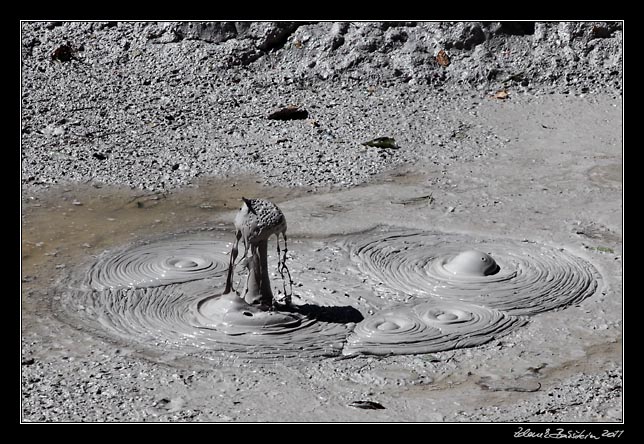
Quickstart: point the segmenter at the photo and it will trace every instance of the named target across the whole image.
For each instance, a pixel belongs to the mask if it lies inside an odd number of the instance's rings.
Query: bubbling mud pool
[[[241,357],[272,358],[335,356],[340,354],[346,337],[356,323],[362,319],[359,311],[349,306],[336,308],[334,316],[332,307],[323,307],[301,301],[266,312],[247,306],[230,311],[225,327],[216,324],[209,310],[210,303],[225,300],[226,271],[229,263],[230,231],[211,230],[146,241],[141,244],[105,252],[79,276],[75,276],[61,294],[62,309],[99,334],[104,333],[122,340],[207,358],[213,358],[233,353]]]
[[[526,319],[508,315],[500,311],[465,303],[434,300],[423,300],[384,310],[357,325],[354,332],[350,335],[343,353],[348,355],[358,353],[382,355],[393,353],[398,354],[414,354],[435,352],[458,348],[476,346],[487,342],[491,339],[526,323]]]
[[[87,267],[72,274],[61,291],[60,304],[68,319],[95,332],[145,346],[208,359],[232,355],[246,359],[296,359],[365,354],[419,354],[480,345],[511,332],[527,323],[530,316],[576,304],[595,293],[600,275],[589,262],[563,249],[528,241],[482,238],[459,234],[383,228],[327,240],[298,239],[289,255],[295,280],[300,282],[288,303],[276,303],[271,310],[259,310],[231,294],[224,294],[233,230],[205,230],[172,235],[105,252]],[[279,254],[269,257],[269,263],[281,263]],[[279,272],[271,275],[278,281]]]
[[[483,239],[461,234],[417,231],[392,231],[369,237],[353,236],[345,243],[352,260],[359,270],[393,290],[419,297],[433,297],[445,300],[468,302],[495,309],[502,310],[511,315],[530,315],[562,308],[579,302],[596,292],[599,274],[591,264],[561,248],[557,248],[526,240],[522,241],[503,239]]]
[[[103,255],[101,259],[92,266],[85,282],[86,287],[96,290],[114,289],[124,287],[134,288],[159,286],[219,276],[223,276],[227,269],[228,263],[227,253],[222,249],[227,247],[211,240],[204,240],[194,239],[189,242],[171,239],[165,241],[157,242],[126,249],[117,253],[111,252]]]

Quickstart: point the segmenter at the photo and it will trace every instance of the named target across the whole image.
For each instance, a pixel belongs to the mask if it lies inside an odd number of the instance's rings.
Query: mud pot
[[[118,365],[113,379],[100,382],[100,393],[88,398],[94,415],[133,420],[468,421],[577,418],[614,421],[620,419],[619,397],[601,392],[589,412],[574,387],[621,384],[621,220],[617,213],[621,183],[615,178],[618,153],[603,153],[598,167],[596,158],[563,156],[554,171],[546,162],[548,147],[534,149],[533,177],[563,192],[547,194],[512,166],[523,161],[521,147],[512,145],[497,157],[457,164],[445,169],[426,164],[410,166],[379,176],[373,183],[344,190],[315,191],[261,187],[254,178],[204,181],[168,194],[137,194],[132,190],[70,186],[23,199],[23,345],[30,355],[23,371],[68,367],[43,389],[61,397],[60,380],[85,379],[84,366]],[[127,398],[126,391],[149,383],[152,389]],[[87,420],[70,408],[59,416]],[[577,187],[567,186],[570,176],[581,184]],[[115,396],[102,399],[104,390]]]
[[[282,305],[273,299],[268,272],[264,265],[268,237],[287,232],[283,213],[272,226],[236,221],[237,241],[231,244],[232,231],[219,230],[171,237],[104,254],[90,269],[62,290],[61,302],[71,319],[79,318],[124,340],[208,356],[234,353],[249,358],[270,356],[279,359],[362,353],[382,355],[427,353],[485,344],[528,322],[525,317],[580,302],[596,293],[599,275],[591,264],[565,251],[531,243],[490,240],[440,233],[394,231],[382,236],[383,229],[321,240],[322,248],[315,249],[305,241],[298,242],[296,255],[299,265],[321,264],[291,296],[284,285],[275,291],[288,301]],[[248,264],[243,291],[233,290],[234,268],[240,237],[246,246],[243,261]],[[388,290],[352,297],[353,289],[368,276],[375,282],[383,282]],[[316,284],[318,273],[332,279],[325,291]],[[278,240],[277,267],[285,267],[287,248],[281,257]],[[488,254],[468,249],[473,246],[492,252],[498,261]],[[237,217],[251,215],[245,203]],[[249,250],[254,242],[263,243],[264,249]],[[346,314],[353,312],[353,321],[346,322]],[[327,256],[329,250],[340,254]]]

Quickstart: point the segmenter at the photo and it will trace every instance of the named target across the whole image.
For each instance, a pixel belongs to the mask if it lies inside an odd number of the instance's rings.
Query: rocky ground
[[[369,181],[372,176],[397,165],[417,162],[430,149],[442,164],[451,156],[478,155],[463,152],[459,136],[465,129],[462,122],[450,120],[450,111],[460,108],[462,97],[484,100],[502,90],[512,97],[530,97],[547,94],[620,96],[622,83],[622,29],[620,23],[311,23],[213,23],[29,22],[22,24],[22,184],[36,187],[68,181],[127,185],[146,190],[168,190],[188,184],[197,177],[245,173],[255,174],[271,184],[294,186],[340,185],[351,186]],[[296,104],[309,114],[304,120],[283,121],[267,119],[272,110]],[[382,136],[394,137],[402,151],[364,149],[361,143]],[[482,129],[475,135],[483,146],[501,144]],[[442,49],[446,57],[436,57]]]
[[[510,421],[544,422],[574,421],[622,421],[622,23],[570,23],[319,23],[27,22],[22,24],[22,421]],[[304,362],[294,365],[210,367],[205,363],[169,359],[146,347],[87,332],[56,311],[57,279],[106,249],[161,233],[230,222],[241,196],[274,198],[288,217],[290,237],[326,237],[386,224],[551,242],[566,246],[593,263],[602,273],[602,291],[578,306],[534,317],[528,327],[484,346],[426,355]],[[307,116],[291,120],[270,119],[270,114],[293,104]],[[361,409],[352,404],[365,399],[380,403],[385,409]],[[381,136],[395,139],[385,147],[363,145]]]

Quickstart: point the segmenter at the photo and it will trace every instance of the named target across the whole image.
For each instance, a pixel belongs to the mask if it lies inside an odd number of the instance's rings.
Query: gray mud
[[[468,301],[491,308],[500,309],[514,315],[529,315],[563,307],[577,303],[596,292],[599,275],[591,264],[566,252],[564,248],[554,248],[538,244],[527,239],[520,241],[497,239],[492,240],[465,236],[429,232],[384,230],[385,234],[379,233],[372,237],[360,236],[349,247],[355,266],[380,283],[408,295],[437,297],[441,299]],[[467,270],[468,264],[457,263],[469,249],[474,247],[487,251],[494,256],[478,253],[468,261],[476,260],[480,264],[482,259],[493,261],[495,268],[493,272],[482,269],[477,273],[454,272],[459,268]]]
[[[622,28],[616,23],[542,23],[519,25],[491,23],[402,23],[314,24],[46,23],[23,23],[22,234],[22,420],[27,421],[589,421],[622,422],[622,72]],[[198,325],[199,304],[223,292],[241,196],[268,199],[278,204],[288,221],[288,264],[293,280],[294,323],[283,338],[232,336]],[[466,249],[488,253],[500,267],[449,281],[476,287],[497,275],[526,296],[518,307],[498,292],[483,305],[479,294],[465,294],[441,281],[447,272],[470,270],[448,263]],[[407,341],[411,354],[342,354],[347,344],[369,348],[357,326],[379,325],[376,352],[397,328],[418,321],[433,335]],[[269,114],[292,104],[309,111],[305,120],[268,120]],[[275,298],[281,287],[276,251],[268,251]],[[384,248],[381,240],[402,232],[415,242]],[[363,143],[383,137],[396,139],[389,149]],[[426,268],[428,258],[444,258],[443,269]],[[450,57],[447,67],[435,59],[440,48]],[[390,312],[404,320],[376,320]]]

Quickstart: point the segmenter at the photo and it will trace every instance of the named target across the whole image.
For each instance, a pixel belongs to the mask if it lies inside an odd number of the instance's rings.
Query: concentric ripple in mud
[[[411,354],[428,353],[480,345],[505,334],[526,323],[526,319],[508,315],[500,311],[461,302],[449,302],[431,299],[418,299],[414,303],[397,306],[380,312],[358,324],[348,339],[343,353],[349,355],[361,353],[381,355],[388,354]]]
[[[160,287],[134,289],[130,288],[109,289],[91,292],[75,290],[66,294],[64,303],[68,306],[66,311],[72,311],[86,324],[122,339],[161,349],[176,350],[204,357],[220,356],[225,353],[251,358],[275,358],[325,356],[339,355],[345,339],[353,325],[320,321],[307,315],[295,314],[303,321],[279,331],[265,331],[252,324],[244,334],[236,334],[213,328],[197,313],[199,304],[221,293],[223,289],[210,280],[197,281]]]
[[[482,240],[459,234],[408,231],[356,237],[348,242],[352,258],[360,270],[367,273],[375,280],[397,291],[423,297],[432,296],[448,300],[459,300],[505,311],[514,315],[530,315],[574,304],[593,294],[597,287],[597,272],[590,263],[563,250],[532,242],[521,242],[509,240]],[[496,262],[498,269],[476,274],[459,274],[449,267],[458,255],[473,249],[489,254]]]
[[[227,269],[229,260],[226,251],[231,243],[227,242],[193,237],[194,238],[165,240],[138,246],[116,253],[111,252],[95,263],[90,271],[86,284],[90,288],[97,290],[112,289],[124,287],[138,288],[159,286],[224,275]]]
[[[232,236],[230,232],[194,233],[151,241],[145,244],[105,253],[80,276],[72,276],[69,288],[61,293],[63,311],[91,329],[126,341],[139,343],[145,346],[208,358],[227,355],[255,359],[324,356],[335,356],[340,354],[346,337],[357,321],[363,320],[359,311],[351,307],[325,307],[299,299],[297,303],[278,311],[267,312],[248,306],[230,310],[210,310],[211,304],[222,301],[229,259],[230,242],[221,240]]]
[[[80,276],[75,274],[61,298],[63,311],[92,330],[149,347],[210,359],[216,357],[260,359],[278,359],[365,354],[411,354],[432,352],[479,345],[512,331],[527,321],[522,315],[532,315],[581,301],[596,291],[598,274],[591,264],[561,249],[531,242],[475,238],[459,234],[411,231],[377,232],[354,234],[344,239],[320,241],[296,241],[293,262],[299,285],[292,305],[268,313],[247,305],[240,299],[222,297],[229,258],[230,232],[195,233],[172,237],[105,253]],[[373,291],[362,274],[387,287],[391,292]]]

